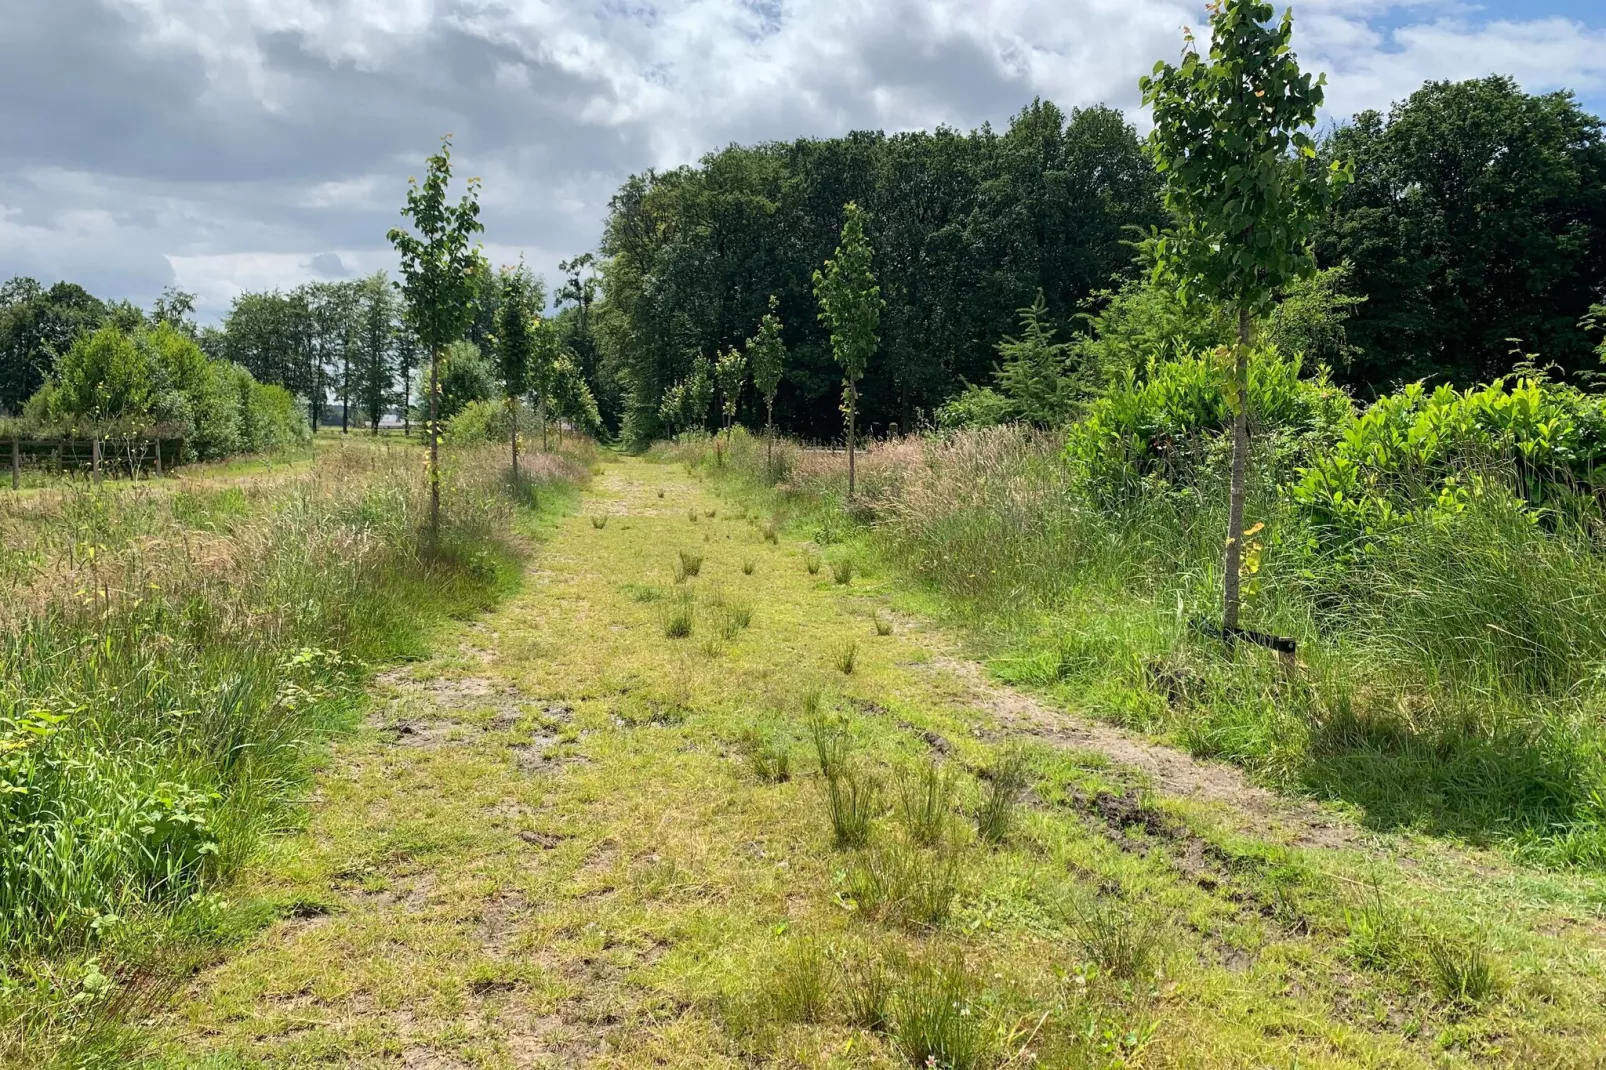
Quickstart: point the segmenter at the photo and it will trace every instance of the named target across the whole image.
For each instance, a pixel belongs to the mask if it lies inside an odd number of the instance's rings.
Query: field
[[[974,659],[990,655],[1007,676],[1026,637],[920,574],[800,477],[777,493],[695,446],[642,458],[607,457],[580,499],[546,496],[567,515],[491,509],[482,539],[504,547],[504,564],[393,645],[362,648],[373,682],[343,693],[311,782],[299,766],[276,818],[244,840],[195,905],[160,914],[174,952],[171,989],[131,1007],[144,976],[126,955],[149,938],[81,936],[40,948],[32,976],[78,982],[71,1007],[36,1005],[32,1037],[91,1037],[58,1053],[63,1066],[100,1057],[158,1068],[333,1065],[421,1067],[648,1066],[1592,1066],[1606,1060],[1601,886],[1588,868],[1537,863],[1504,838],[1470,839],[1268,789],[1288,785],[1167,746],[1174,724],[1141,733],[1111,725],[1105,686],[1010,689]],[[827,487],[839,457],[798,459]],[[369,456],[319,451],[316,472]]]

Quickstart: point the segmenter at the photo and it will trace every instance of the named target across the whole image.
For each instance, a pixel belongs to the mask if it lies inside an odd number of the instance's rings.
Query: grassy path
[[[891,586],[873,576],[835,583],[829,563],[811,575],[803,543],[776,538],[681,469],[633,459],[611,463],[542,549],[522,591],[485,618],[455,627],[432,659],[386,673],[368,726],[338,746],[314,796],[307,830],[280,841],[233,894],[267,902],[278,919],[193,983],[158,1035],[160,1067],[906,1066],[926,1051],[958,1065],[973,1045],[981,1066],[1602,1066],[1606,1029],[1599,888],[1413,844],[1364,837],[1333,816],[1274,801],[1156,749],[1069,723],[980,679],[944,635],[890,609]],[[844,744],[883,790],[869,847],[836,848],[803,705],[812,692],[842,717]],[[996,791],[1010,733],[1029,738],[1030,787],[1002,845],[981,841],[970,818]],[[897,801],[935,757],[954,795],[944,848],[919,847]],[[1446,989],[1444,970],[1487,963],[1489,991]],[[691,636],[668,638],[665,619],[691,605]],[[679,551],[702,558],[697,576],[674,581]]]

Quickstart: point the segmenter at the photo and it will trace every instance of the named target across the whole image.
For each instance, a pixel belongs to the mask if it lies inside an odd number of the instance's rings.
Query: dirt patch
[[[1202,761],[1178,750],[1141,739],[1132,733],[1049,707],[1033,697],[992,682],[977,663],[942,656],[927,663],[932,670],[949,672],[967,686],[966,702],[989,711],[1009,735],[1037,740],[1052,746],[1097,752],[1117,763],[1139,770],[1165,795],[1225,806],[1243,829],[1303,847],[1334,849],[1361,849],[1365,838],[1363,831],[1309,802],[1283,798],[1251,783],[1242,771],[1230,765]]]

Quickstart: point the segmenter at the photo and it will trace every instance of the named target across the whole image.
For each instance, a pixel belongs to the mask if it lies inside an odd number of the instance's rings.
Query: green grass
[[[303,828],[267,841],[228,892],[261,919],[196,976],[153,1034],[152,1068],[559,1064],[913,1067],[926,1060],[994,1067],[1482,1066],[1589,1065],[1603,1058],[1598,883],[1587,874],[1539,871],[1401,834],[1356,835],[1337,848],[1309,844],[1265,804],[1166,796],[1134,768],[1054,734],[1030,735],[994,690],[962,668],[959,636],[918,613],[920,598],[851,528],[840,531],[861,567],[851,588],[821,582],[797,567],[803,541],[820,533],[801,510],[775,545],[738,517],[747,500],[721,501],[677,466],[628,457],[611,463],[586,504],[615,516],[604,531],[575,514],[556,527],[533,580],[479,617],[446,625],[425,657],[374,683],[375,722],[336,739]],[[661,634],[661,602],[636,597],[686,532],[680,508],[711,509],[702,578],[684,589],[713,623],[721,584],[753,601],[756,622],[714,658]],[[1451,1002],[1434,991],[1427,938],[1483,948],[1497,981],[1483,1002]],[[898,788],[900,777],[938,760],[952,778],[947,832],[929,848],[915,841]],[[1351,920],[1379,899],[1404,920],[1409,959],[1398,969],[1358,965]],[[985,842],[972,825],[992,773],[1015,747],[1031,772],[1001,841]],[[885,785],[861,845],[837,847],[826,783],[851,776]],[[835,650],[893,602],[909,625],[868,647],[851,677],[830,665]],[[789,777],[762,776],[750,755],[786,749]],[[765,582],[743,583],[739,563],[751,555]],[[1107,907],[1100,936],[1078,908]]]
[[[322,740],[352,727],[372,665],[423,654],[439,621],[483,611],[516,585],[521,553],[510,504],[485,491],[498,482],[494,460],[483,454],[452,454],[442,538],[433,545],[419,532],[425,498],[410,454],[344,444],[284,483],[184,489],[148,497],[73,486],[50,507],[5,515],[7,543],[26,546],[51,567],[53,586],[11,577],[13,599],[0,649],[0,976],[0,1062],[117,1048],[120,1023],[147,1001],[154,1004],[209,946],[246,923],[219,891],[265,839],[293,821]],[[583,470],[566,462],[548,467],[555,503]]]
[[[769,489],[761,446],[735,436],[719,478],[735,495],[792,516],[799,533],[833,549],[833,559],[887,569],[919,585],[922,606],[964,628],[1000,678],[1124,726],[1159,735],[1201,757],[1229,761],[1284,791],[1352,805],[1373,829],[1421,831],[1476,845],[1494,845],[1532,865],[1606,869],[1606,720],[1606,556],[1599,548],[1600,517],[1532,522],[1494,496],[1472,499],[1461,513],[1406,527],[1354,559],[1318,554],[1273,485],[1287,473],[1274,435],[1253,467],[1248,515],[1267,524],[1261,567],[1246,583],[1245,621],[1253,628],[1299,641],[1297,670],[1252,645],[1231,652],[1196,626],[1219,615],[1220,549],[1226,495],[1219,467],[1200,462],[1190,482],[1116,501],[1094,502],[1076,486],[1054,438],[1003,428],[927,443],[911,440],[866,450],[859,504],[845,507],[836,459],[785,450],[786,494]],[[1493,486],[1504,476],[1478,472]]]

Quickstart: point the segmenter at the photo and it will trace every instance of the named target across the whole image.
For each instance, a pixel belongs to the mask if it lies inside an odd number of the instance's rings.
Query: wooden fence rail
[[[173,459],[180,456],[184,440],[180,438],[49,438],[14,436],[7,441],[13,490],[20,489],[23,466],[65,475],[86,471],[97,484],[109,472],[114,476],[126,474],[130,478],[138,479],[148,464],[153,466],[155,475],[162,475]]]

